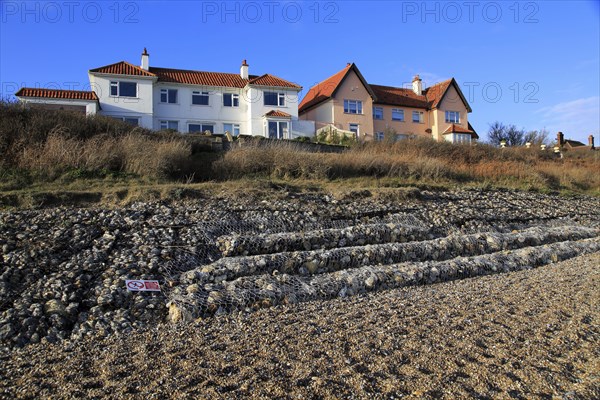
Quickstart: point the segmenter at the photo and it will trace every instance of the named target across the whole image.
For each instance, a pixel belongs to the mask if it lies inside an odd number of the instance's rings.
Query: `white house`
[[[23,88],[15,94],[23,102],[43,104],[48,107],[83,111],[83,106],[88,115],[97,113],[124,120],[132,124],[155,130],[173,129],[183,133],[204,132],[208,131],[216,134],[228,132],[234,136],[241,134],[258,135],[273,138],[293,138],[299,136],[313,136],[315,125],[298,120],[298,95],[302,88],[298,85],[270,74],[250,75],[248,65],[244,59],[239,73],[208,72],[167,68],[151,67],[148,52],[144,49],[139,67],[124,61],[89,70],[88,74],[92,91],[87,92],[44,89]]]

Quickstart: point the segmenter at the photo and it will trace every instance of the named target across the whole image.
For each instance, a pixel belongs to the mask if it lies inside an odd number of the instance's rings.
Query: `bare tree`
[[[524,138],[525,142],[529,142],[537,146],[544,144],[549,145],[549,131],[544,128],[543,129],[530,131],[526,133]]]
[[[525,129],[519,129],[514,125],[509,125],[506,129],[505,135],[505,139],[508,146],[521,146],[525,144]]]
[[[488,135],[489,143],[498,146],[502,140],[506,140],[506,126],[502,123],[498,121],[491,123],[488,131]]]

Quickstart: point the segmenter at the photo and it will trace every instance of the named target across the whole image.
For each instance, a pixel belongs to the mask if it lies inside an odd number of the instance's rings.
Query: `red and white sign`
[[[161,291],[158,280],[126,280],[126,286],[129,291]]]

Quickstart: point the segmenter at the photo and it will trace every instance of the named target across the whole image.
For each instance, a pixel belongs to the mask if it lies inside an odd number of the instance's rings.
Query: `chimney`
[[[564,140],[564,136],[562,132],[558,132],[557,135],[557,146],[563,146],[565,142]]]
[[[249,67],[247,63],[246,59],[244,59],[241,66],[240,71],[240,75],[242,79],[249,79]]]
[[[413,79],[412,84],[412,88],[414,93],[418,95],[422,95],[422,81],[418,74]]]
[[[144,50],[142,54],[141,63],[141,68],[147,71],[149,68],[149,55],[146,48],[144,48]]]
[[[588,143],[591,149],[595,149],[594,141],[594,137],[593,135],[589,135],[588,139]]]

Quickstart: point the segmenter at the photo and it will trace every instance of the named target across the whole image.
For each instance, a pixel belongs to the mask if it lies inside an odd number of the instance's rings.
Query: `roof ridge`
[[[176,71],[192,72],[199,73],[213,73],[222,74],[235,75],[239,75],[238,73],[232,72],[224,72],[206,71],[202,70],[182,69],[178,68],[160,67],[156,67],[150,66],[150,70],[151,69],[171,70]]]

